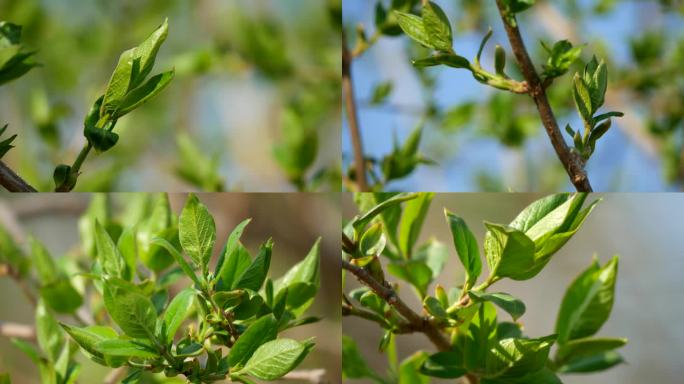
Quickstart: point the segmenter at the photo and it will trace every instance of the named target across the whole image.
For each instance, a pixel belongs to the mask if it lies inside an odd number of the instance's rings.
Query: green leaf
[[[415,66],[419,68],[423,67],[427,67],[441,65],[445,65],[453,68],[457,68],[470,69],[470,63],[465,57],[458,55],[450,53],[441,53],[422,59],[413,60],[412,63]]]
[[[453,239],[454,245],[457,251],[459,259],[464,267],[466,274],[466,284],[469,288],[475,283],[481,272],[482,267],[477,240],[463,219],[457,216],[445,209],[444,213],[449,224]]]
[[[392,81],[386,81],[376,85],[373,90],[370,103],[373,105],[379,105],[385,102],[391,93],[393,88],[393,84]]]
[[[518,13],[528,9],[533,6],[536,2],[536,0],[503,0],[504,5],[508,7],[509,10],[514,13]]]
[[[95,350],[103,354],[113,356],[138,357],[144,359],[155,359],[159,357],[158,353],[152,351],[150,347],[140,342],[136,342],[136,340],[114,339],[110,339],[97,342],[94,346]]]
[[[135,48],[133,55],[133,70],[131,88],[134,88],[141,83],[151,71],[153,67],[159,49],[168,36],[168,19],[165,19],[161,26],[158,27],[145,41]]]
[[[344,377],[350,379],[357,379],[368,378],[372,380],[376,383],[384,383],[381,377],[368,366],[367,361],[361,354],[355,342],[351,337],[342,334],[342,369]]]
[[[608,318],[612,309],[617,272],[618,260],[617,256],[611,259],[606,265],[600,267],[596,259],[590,267],[579,275],[568,288],[563,299],[558,315],[556,326],[559,344],[564,344],[571,340],[592,336],[598,331]]]
[[[103,271],[109,276],[122,278],[124,274],[126,266],[125,262],[119,250],[111,238],[109,234],[96,218],[95,223],[95,240],[98,258]]]
[[[581,77],[576,73],[573,79],[574,83],[573,94],[574,100],[578,111],[585,122],[592,122],[592,115],[594,110],[592,104],[591,97],[587,85]]]
[[[419,371],[424,375],[435,377],[448,379],[451,378],[459,378],[468,372],[463,366],[463,357],[461,353],[450,351],[440,352],[430,355],[422,364]]]
[[[568,193],[560,193],[547,196],[537,200],[530,204],[520,212],[514,220],[510,224],[510,226],[526,233],[529,230],[545,217],[568,200],[572,195]]]
[[[406,35],[423,46],[430,48],[436,48],[432,43],[430,37],[427,32],[422,18],[416,15],[398,11],[393,12],[400,27]]]
[[[441,242],[435,239],[430,239],[428,242],[420,246],[417,250],[414,256],[414,260],[423,260],[432,272],[432,279],[435,280],[442,271],[449,257],[447,246]]]
[[[553,344],[555,339],[555,335],[534,339],[517,339],[513,338],[503,339],[499,341],[497,346],[491,350],[491,354],[488,357],[487,365],[490,376],[503,378],[519,378],[540,370],[544,368],[547,362],[550,349]]]
[[[427,296],[423,302],[423,306],[429,314],[433,316],[438,319],[444,319],[448,317],[446,310],[436,298],[431,296]]]
[[[291,291],[288,295],[287,301],[290,309],[300,316],[311,305],[316,294],[320,286],[320,238],[318,238],[304,259],[296,264],[281,278],[275,282],[276,293],[291,286]]]
[[[421,298],[425,296],[427,291],[428,286],[432,281],[433,277],[433,273],[424,260],[408,260],[406,261],[392,262],[387,267],[387,269],[391,274],[408,282],[416,288]]]
[[[277,319],[272,315],[268,315],[260,318],[250,325],[247,329],[238,339],[230,350],[228,357],[230,366],[233,367],[244,365],[253,355],[258,348],[265,343],[275,339],[277,335]]]
[[[484,223],[488,230],[485,239],[484,249],[491,276],[502,277],[508,277],[512,279],[517,280],[524,278],[526,272],[534,266],[534,254],[535,246],[533,241],[522,232],[514,228],[497,224]]]
[[[496,309],[491,303],[485,302],[478,306],[472,306],[469,308],[477,308],[477,311],[469,323],[465,323],[466,330],[462,334],[459,344],[462,344],[464,360],[464,367],[470,371],[482,373],[486,373],[486,362],[491,349],[497,341],[496,336],[497,326]]]
[[[235,227],[229,236],[225,246],[217,262],[216,268],[215,279],[223,278],[224,281],[229,287],[235,279],[230,277],[236,275],[235,270],[235,265],[230,261],[231,265],[224,267],[224,263],[226,262],[226,258],[230,258],[240,245],[240,239],[247,225],[251,222],[251,218],[249,218],[244,220]],[[248,256],[247,265],[249,264],[249,258]]]
[[[83,303],[83,299],[81,295],[74,287],[68,278],[64,277],[48,284],[43,284],[40,289],[40,294],[50,308],[59,313],[74,313]]]
[[[276,339],[268,342],[262,345],[257,349],[241,371],[249,374],[263,380],[274,380],[281,377],[295,368],[299,362],[303,359],[310,349],[307,345],[291,339]]]
[[[560,373],[585,373],[603,371],[623,362],[625,361],[620,354],[614,351],[608,351],[571,360],[565,365],[559,367],[557,371]]]
[[[110,316],[125,333],[133,338],[154,339],[157,319],[157,312],[151,300],[141,292],[139,288],[127,281],[115,278],[111,278],[103,280],[104,296],[104,304]]]
[[[356,233],[360,232],[362,230],[378,215],[387,209],[398,205],[403,202],[417,198],[420,194],[399,194],[381,202],[369,210],[352,221],[352,225]]]
[[[90,326],[82,328],[72,327],[62,323],[61,325],[64,329],[77,343],[81,348],[84,354],[89,358],[99,364],[113,367],[117,367],[124,363],[127,359],[116,358],[102,353],[95,349],[95,345],[104,340],[115,339],[119,336],[112,328],[104,326]]]
[[[525,304],[520,300],[506,293],[490,293],[474,291],[469,291],[468,294],[474,301],[489,301],[501,308],[511,315],[514,321],[521,317],[526,311]]]
[[[562,40],[555,42],[552,48],[547,47],[542,41],[542,45],[549,55],[546,64],[542,66],[544,69],[543,76],[549,78],[559,77],[566,73],[571,65],[579,58],[582,48],[580,47],[573,47],[571,43],[567,40]]]
[[[195,293],[191,288],[186,288],[177,294],[171,302],[165,312],[163,319],[163,323],[165,327],[165,338],[167,343],[171,343],[173,341],[175,333],[190,313],[194,303]]]
[[[359,249],[361,257],[366,256],[379,256],[385,248],[386,240],[383,234],[382,223],[376,223],[370,226],[363,234],[359,242]]]
[[[422,17],[425,31],[432,46],[436,49],[442,51],[451,51],[453,42],[452,39],[452,32],[449,20],[445,13],[438,5],[433,2],[426,2],[422,9]]]
[[[11,149],[15,147],[11,144],[13,141],[17,136],[17,134],[15,134],[4,140],[0,141],[0,159]],[[8,125],[7,124],[1,128],[0,129],[0,137],[2,136],[6,129],[7,129]]]
[[[248,250],[243,245],[238,243],[229,254],[227,247],[224,254],[228,256],[226,256],[221,268],[221,279],[219,285],[220,289],[229,289],[231,290],[236,288],[240,277],[250,265],[252,261]]]
[[[117,65],[115,68],[104,95],[100,116],[111,113],[119,104],[130,88],[133,70],[133,60],[135,51],[135,47],[123,52],[120,57]]]
[[[43,360],[39,353],[36,349],[33,344],[20,339],[12,338],[10,340],[12,344],[16,347],[28,357],[36,365],[40,364]]]
[[[418,198],[412,200],[407,202],[404,207],[399,226],[399,244],[401,253],[407,258],[411,259],[414,246],[418,238],[431,202],[435,193],[421,193]]]
[[[119,102],[117,106],[112,112],[112,118],[117,119],[131,112],[147,102],[159,94],[173,79],[176,71],[172,70],[157,75],[151,78],[142,85],[137,88],[132,90]]]
[[[48,311],[43,300],[39,300],[36,307],[35,317],[36,331],[36,338],[40,347],[44,351],[47,356],[49,361],[53,363],[56,362],[61,352],[64,341],[64,338],[58,322],[55,319]]]
[[[266,243],[261,246],[258,255],[240,276],[236,285],[232,288],[248,289],[258,291],[261,287],[266,279],[270,264],[273,243],[270,238]]]
[[[190,343],[182,346],[178,346],[175,352],[175,356],[179,357],[183,357],[198,356],[203,353],[203,345],[195,342]]]
[[[195,194],[190,194],[185,206],[182,211],[179,220],[179,237],[180,243],[184,251],[203,272],[206,273],[208,263],[211,258],[216,236],[216,229],[213,217],[208,211],[205,205],[201,203]]]
[[[191,267],[180,253],[176,250],[174,246],[166,240],[161,238],[152,239],[152,243],[161,246],[167,250],[178,264],[184,273],[193,280],[193,282],[199,286],[201,286],[201,283]]]
[[[584,338],[580,339],[572,340],[565,344],[561,345],[556,354],[556,362],[560,365],[569,360],[575,360],[576,358],[588,356],[616,349],[622,347],[627,343],[627,339],[623,338]]]
[[[423,376],[420,371],[421,366],[428,356],[427,352],[418,351],[413,354],[402,361],[399,367],[399,384],[428,384],[430,381],[429,377]]]
[[[33,265],[34,265],[40,281],[43,285],[45,285],[55,281],[59,278],[59,272],[54,261],[43,244],[37,239],[31,236],[29,239]]]
[[[104,152],[112,148],[117,143],[119,139],[119,135],[116,133],[104,128],[100,128],[93,126],[88,125],[84,129],[84,135],[88,141],[98,153]]]

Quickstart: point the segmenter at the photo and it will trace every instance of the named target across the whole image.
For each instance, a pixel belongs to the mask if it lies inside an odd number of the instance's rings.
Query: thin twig
[[[353,88],[351,68],[352,56],[347,45],[345,34],[343,32],[342,37],[343,58],[342,56],[342,84],[347,115],[347,119],[352,142],[356,175],[355,179],[359,190],[363,192],[369,190],[368,185],[365,168],[365,164],[362,141],[360,133],[356,103]]]
[[[405,303],[401,299],[386,281],[380,282],[373,277],[364,269],[354,265],[345,260],[342,260],[342,265],[344,269],[355,275],[360,282],[368,287],[377,295],[386,302],[397,310],[414,328],[418,332],[424,333],[440,351],[445,351],[450,349],[450,343],[442,332],[426,317],[421,316],[415,312]]]
[[[325,377],[326,372],[325,369],[313,369],[311,370],[302,370],[292,371],[283,376],[280,380],[291,380],[306,381],[313,384],[321,384],[326,382]]]
[[[34,341],[36,338],[35,330],[33,326],[17,323],[10,322],[0,321],[0,336],[11,338],[16,338],[25,340],[30,341]]]
[[[14,171],[1,161],[0,162],[0,184],[6,189],[11,192],[37,192],[35,188],[34,188],[20,177]]]
[[[501,0],[496,0],[497,6],[516,60],[529,87],[531,96],[535,102],[543,124],[556,153],[577,191],[591,192],[592,188],[585,170],[583,162],[579,156],[571,151],[564,139],[546,95],[545,89],[526,49],[519,28],[513,25],[508,19],[515,16],[509,14],[506,7]]]

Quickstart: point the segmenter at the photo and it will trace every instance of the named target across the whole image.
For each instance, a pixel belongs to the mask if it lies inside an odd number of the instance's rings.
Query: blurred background
[[[684,313],[677,303],[684,288],[681,273],[684,267],[684,239],[681,235],[681,218],[684,213],[684,196],[677,194],[591,194],[587,201],[603,198],[581,229],[552,259],[543,271],[533,279],[520,282],[505,279],[492,286],[496,291],[507,292],[524,301],[528,310],[521,319],[525,333],[531,337],[540,337],[553,333],[558,310],[566,288],[578,274],[588,267],[595,254],[603,266],[614,254],[620,256],[614,307],[608,320],[597,335],[609,337],[628,337],[629,343],[619,351],[627,362],[602,373],[586,375],[564,375],[560,378],[567,384],[594,383],[679,383],[684,372],[680,357],[684,352],[684,331],[677,321]],[[450,258],[437,282],[447,287],[461,284],[464,277],[443,212],[444,207],[464,218],[477,239],[481,250],[485,231],[482,222],[509,223],[526,205],[543,196],[532,194],[438,194],[434,197],[417,245],[433,236],[448,246]],[[382,333],[379,327],[364,320],[346,317],[342,321],[344,334],[351,336],[376,372],[383,373],[387,368],[386,356],[377,352]],[[417,350],[436,351],[425,336],[419,335],[401,335],[396,338],[399,358],[404,359]],[[350,196],[344,196],[343,213],[345,218],[352,218],[357,212]],[[422,306],[410,289],[404,289],[401,296],[415,310]],[[346,292],[359,285],[355,279],[347,278]],[[510,318],[507,314],[499,312],[499,319]],[[388,274],[390,283],[399,280]],[[484,264],[483,275],[488,271]],[[427,292],[433,292],[433,285]]]
[[[339,194],[199,194],[199,198],[208,208],[216,221],[217,233],[214,262],[233,227],[246,218],[253,218],[242,237],[243,244],[256,256],[259,245],[271,237],[275,240],[269,277],[281,277],[292,265],[304,258],[317,238],[321,236],[321,286],[313,305],[307,310],[307,315],[322,317],[322,321],[288,330],[283,336],[299,339],[315,337],[316,347],[299,368],[304,369],[326,369],[326,378],[335,382],[341,375],[341,334],[339,301],[340,277],[339,257],[340,247],[339,241],[340,223]],[[32,235],[44,242],[53,257],[82,253],[79,236],[78,219],[88,206],[91,194],[60,195],[56,194],[43,194],[39,196],[16,195],[0,197],[0,221],[25,249],[26,236]],[[14,281],[8,277],[2,277],[0,283],[0,321],[33,324],[34,310]],[[9,372],[14,384],[39,382],[38,370],[29,359],[5,338],[0,336],[0,372]],[[78,352],[77,359],[83,366],[78,382],[85,383],[101,382],[109,370],[90,361]],[[123,212],[122,205],[135,197],[130,193],[110,194],[114,203],[112,212],[115,217]],[[187,196],[182,194],[169,194],[172,210],[179,215]],[[182,280],[175,288],[187,286],[187,280]],[[73,323],[73,319],[66,317],[67,322]],[[170,296],[176,295],[173,288]]]
[[[41,66],[0,88],[0,126],[10,124],[6,135],[18,134],[14,148],[2,160],[39,190],[53,190],[52,173],[58,163],[72,163],[84,143],[83,119],[90,106],[104,91],[121,52],[142,42],[168,16],[169,36],[159,53],[153,74],[175,68],[177,77],[156,99],[120,120],[115,129],[121,137],[117,146],[107,153],[88,158],[76,190],[85,191],[174,191],[205,190],[286,191],[296,189],[339,191],[340,145],[340,31],[341,0],[203,0],[93,0],[0,0],[0,19],[23,26],[22,46],[37,51],[34,58]],[[299,159],[301,167],[292,167],[292,158]]]
[[[369,50],[353,61],[354,86],[359,107],[360,127],[365,153],[379,160],[392,152],[394,134],[402,144],[416,126],[424,125],[420,154],[439,163],[434,166],[419,165],[410,176],[389,183],[385,189],[401,191],[545,191],[572,190],[571,185],[543,129],[531,98],[494,89],[474,81],[469,71],[440,66],[418,71],[411,66],[411,59],[425,57],[430,53],[403,35],[399,37],[381,36]],[[574,106],[571,90],[572,77],[594,54],[607,61],[609,82],[604,111],[616,110],[626,113],[624,118],[613,119],[613,126],[599,142],[586,168],[596,191],[671,191],[684,187],[684,6],[677,0],[538,0],[533,8],[518,15],[524,41],[538,69],[547,60],[540,39],[550,45],[563,38],[583,48],[581,59],[550,88],[550,101],[561,128],[568,122],[576,129],[583,126]],[[462,0],[433,0],[443,8],[451,21],[456,52],[472,60],[490,25],[494,33],[483,53],[482,65],[493,72],[494,44],[501,44],[508,53],[508,73],[516,79],[520,78],[494,1]],[[389,8],[390,0],[343,0],[343,22],[350,46],[354,46],[357,26],[362,25],[369,40],[375,33],[375,7],[378,2]],[[353,159],[349,132],[344,121],[342,146],[344,168],[348,169]],[[572,139],[563,131],[566,142]]]

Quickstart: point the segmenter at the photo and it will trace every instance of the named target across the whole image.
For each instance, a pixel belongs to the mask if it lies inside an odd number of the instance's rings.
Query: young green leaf
[[[401,219],[399,226],[399,244],[401,253],[407,258],[411,258],[413,253],[413,249],[421,230],[431,202],[435,193],[423,193],[418,198],[409,201],[405,204]]]
[[[258,291],[264,283],[269,269],[273,244],[272,240],[270,238],[266,243],[261,246],[258,255],[240,276],[234,288],[248,289]]]
[[[466,374],[467,370],[463,366],[463,357],[462,353],[452,351],[446,352],[439,352],[429,356],[422,364],[419,371],[424,375],[447,379],[454,378],[458,378]]]
[[[373,207],[363,214],[353,220],[352,225],[356,233],[358,233],[362,230],[378,215],[387,209],[389,209],[402,203],[416,198],[420,196],[419,194],[399,194],[383,201]]]
[[[427,296],[423,302],[423,306],[426,310],[429,313],[433,316],[438,319],[444,319],[447,317],[447,313],[445,309],[441,304],[436,298],[431,296]]]
[[[344,377],[351,379],[358,379],[367,378],[376,383],[384,383],[384,380],[375,372],[371,368],[367,363],[367,359],[362,356],[354,340],[348,336],[342,334],[342,369]]]
[[[555,335],[534,339],[521,339],[509,338],[498,341],[498,345],[492,349],[487,361],[487,365],[488,375],[502,379],[512,379],[525,377],[532,372],[536,372],[544,368],[547,362],[550,349],[553,344],[555,339]]]
[[[452,50],[452,31],[448,18],[442,9],[436,4],[433,2],[429,1],[424,4],[422,11],[422,17],[425,31],[431,44],[431,46],[438,50],[448,52]]]
[[[145,83],[137,88],[132,90],[119,102],[117,106],[112,112],[112,119],[117,119],[136,109],[158,95],[173,79],[176,71],[172,70],[157,75],[151,78]]]
[[[241,366],[245,364],[260,346],[267,342],[275,339],[277,335],[277,319],[272,315],[266,315],[253,322],[238,339],[230,350],[228,357],[230,366],[232,367]]]
[[[569,341],[568,343],[561,345],[556,354],[556,363],[561,365],[568,361],[609,351],[614,350],[623,346],[627,343],[627,339],[623,338],[583,338]]]
[[[229,248],[225,248],[225,253],[224,261],[221,266],[220,275],[219,289],[226,289],[231,290],[236,288],[240,278],[244,272],[250,265],[252,261],[249,252],[242,244],[238,243],[228,254]]]
[[[420,374],[420,368],[429,355],[425,352],[421,351],[417,351],[402,361],[399,367],[399,377],[398,384],[430,384],[430,378]]]
[[[485,239],[484,249],[491,276],[502,277],[508,277],[515,280],[519,280],[524,278],[526,272],[533,268],[534,264],[534,242],[522,232],[511,227],[490,223],[484,223],[488,230]]]
[[[488,301],[498,306],[510,314],[514,321],[521,317],[526,311],[525,304],[520,300],[506,293],[491,293],[475,291],[469,291],[468,293],[471,299],[477,302]]]
[[[457,216],[445,209],[444,213],[449,224],[453,239],[454,245],[457,251],[458,256],[466,271],[466,285],[470,287],[475,283],[481,272],[482,266],[477,241],[472,233],[463,219]]]
[[[135,48],[133,55],[134,69],[132,76],[131,88],[134,88],[143,82],[152,69],[159,49],[168,36],[168,19],[165,19],[161,26],[158,27],[145,41]]]
[[[133,71],[135,48],[124,51],[121,55],[110,80],[104,95],[100,115],[110,114],[113,110],[117,108],[121,100],[129,90]]]
[[[416,15],[398,11],[394,11],[394,14],[400,27],[404,32],[409,37],[420,44],[428,48],[436,48],[433,44],[427,32],[422,18]]]
[[[195,294],[193,290],[188,287],[177,294],[171,302],[165,312],[163,319],[165,337],[165,341],[170,344],[173,341],[175,333],[189,314],[194,304]]]
[[[191,194],[188,199],[181,213],[179,221],[179,237],[180,243],[183,249],[193,261],[205,273],[211,256],[216,236],[216,230],[214,220],[204,204],[201,203],[195,194]]]
[[[167,250],[178,264],[184,273],[193,280],[193,282],[199,286],[201,286],[201,283],[192,268],[187,262],[183,256],[179,253],[173,245],[166,240],[161,238],[154,238],[151,242],[160,246]]]
[[[124,280],[114,278],[110,278],[103,281],[104,295],[104,302],[108,312],[111,317],[127,335],[135,338],[150,339],[154,339],[157,319],[157,313],[155,308],[150,299],[142,293],[138,287]]]
[[[36,307],[35,317],[36,331],[36,337],[39,345],[46,354],[50,362],[56,362],[61,352],[64,341],[63,333],[58,323],[48,310],[43,300],[39,300]]]
[[[230,258],[240,245],[240,239],[247,225],[251,222],[251,218],[244,220],[235,227],[229,236],[225,246],[217,261],[215,277],[216,280],[223,277],[224,273],[227,275],[224,281],[230,279],[229,275],[234,274],[234,266],[227,266],[228,270],[224,272],[224,265],[226,258]],[[227,285],[232,285],[232,278],[231,280]]]
[[[126,266],[125,262],[118,248],[105,229],[96,218],[95,225],[95,240],[98,258],[104,272],[111,277],[123,277]]]
[[[588,356],[573,359],[566,364],[558,368],[556,372],[563,373],[583,373],[596,372],[608,369],[625,361],[622,356],[617,352],[611,351],[604,352]]]
[[[98,342],[93,346],[95,350],[105,355],[131,357],[138,357],[144,359],[155,359],[159,357],[159,354],[152,350],[152,348],[140,341],[135,340],[117,339],[109,339]]]
[[[59,272],[51,256],[43,244],[37,239],[30,236],[29,241],[31,252],[33,265],[34,265],[40,281],[43,284],[48,284],[55,281],[59,278]]]
[[[618,258],[614,257],[601,268],[596,259],[588,269],[578,276],[568,288],[563,299],[558,315],[556,326],[559,344],[564,344],[571,340],[578,339],[594,335],[608,318],[612,309],[618,262]]]
[[[363,234],[359,242],[360,257],[371,256],[379,256],[385,248],[386,241],[381,223],[377,223],[370,226]]]
[[[241,371],[263,380],[274,380],[279,378],[294,369],[297,364],[303,359],[310,349],[310,346],[291,339],[278,339],[267,342],[259,347],[247,362]]]
[[[114,367],[120,366],[126,359],[114,358],[104,354],[95,349],[95,345],[101,341],[118,338],[117,334],[112,328],[104,326],[90,326],[83,328],[77,328],[62,323],[61,325],[64,329],[77,343],[87,357],[99,364]]]

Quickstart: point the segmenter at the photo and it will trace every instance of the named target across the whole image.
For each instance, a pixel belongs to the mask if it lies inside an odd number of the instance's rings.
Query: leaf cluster
[[[213,217],[195,195],[190,195],[179,217],[172,213],[166,194],[151,200],[144,195],[131,199],[120,221],[112,219],[105,195],[97,195],[79,222],[83,253],[91,263],[90,269],[83,270],[70,260],[54,259],[37,239],[31,239],[30,257],[41,294],[36,313],[36,324],[39,350],[29,343],[18,341],[14,342],[39,365],[43,382],[61,384],[76,382],[80,365],[73,359],[78,347],[85,356],[98,364],[113,368],[128,367],[127,383],[137,382],[146,374],[162,374],[168,377],[183,376],[189,383],[208,383],[229,379],[238,382],[251,383],[256,379],[274,381],[297,367],[314,346],[313,339],[299,341],[278,336],[283,331],[317,321],[316,317],[303,316],[315,298],[320,285],[319,241],[315,243],[307,255],[278,279],[269,278],[273,243],[270,239],[262,244],[255,258],[239,239],[251,219],[244,220],[232,231],[215,264],[211,262],[216,244],[216,229]],[[30,272],[26,262],[27,257],[4,231],[0,231],[3,260],[19,275],[26,277]],[[77,312],[85,300],[89,302],[96,324],[85,323]],[[71,315],[81,323],[77,325],[56,321],[57,314]],[[191,283],[172,296],[173,289],[184,275]],[[86,281],[92,281],[93,292],[84,288]]]
[[[568,287],[559,310],[555,333],[537,339],[525,335],[519,320],[527,310],[523,301],[505,292],[488,291],[500,279],[528,280],[540,273],[550,260],[577,232],[599,201],[584,206],[587,194],[556,194],[537,200],[524,209],[508,224],[484,223],[486,233],[481,249],[475,236],[462,218],[445,209],[444,214],[453,238],[453,244],[465,274],[462,285],[446,288],[436,284],[433,297],[428,288],[439,276],[449,256],[447,246],[433,238],[415,247],[433,196],[428,193],[390,195],[392,194],[356,194],[356,202],[361,212],[344,227],[344,234],[349,240],[343,244],[343,258],[367,271],[377,283],[391,288],[396,295],[400,286],[385,282],[385,271],[412,287],[423,304],[424,322],[444,333],[452,335],[449,348],[432,354],[420,350],[399,364],[394,347],[394,335],[415,331],[386,295],[374,290],[371,283],[348,292],[342,304],[346,314],[359,316],[375,322],[385,330],[378,349],[387,352],[390,365],[389,379],[378,374],[365,364],[357,364],[363,358],[350,337],[343,339],[343,369],[347,378],[368,378],[379,383],[394,382],[429,382],[429,377],[454,378],[470,375],[485,383],[560,383],[560,373],[602,371],[623,361],[616,349],[626,344],[626,339],[594,337],[608,318],[613,304],[618,261],[617,256],[601,267],[597,260]],[[481,284],[477,284],[483,269],[481,251],[490,273]],[[499,321],[495,306],[508,313],[512,321]],[[554,343],[557,347],[553,358],[550,353]]]

